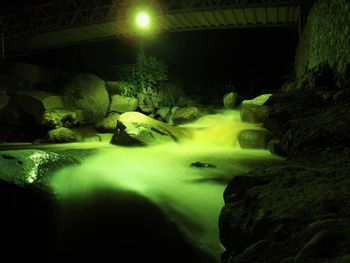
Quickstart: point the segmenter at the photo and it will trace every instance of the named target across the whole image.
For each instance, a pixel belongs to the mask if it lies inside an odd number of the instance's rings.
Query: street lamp
[[[139,28],[145,30],[149,29],[150,25],[150,17],[147,13],[143,12],[141,12],[137,14],[136,18],[136,22]]]

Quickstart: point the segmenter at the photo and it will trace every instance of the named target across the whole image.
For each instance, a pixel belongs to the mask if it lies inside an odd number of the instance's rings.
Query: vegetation
[[[168,79],[167,70],[165,64],[161,61],[155,57],[151,56],[146,56],[141,50],[137,57],[137,63],[133,64],[121,66],[117,71],[117,79],[123,81],[130,83],[131,85],[127,86],[127,89],[123,91],[124,95],[137,97],[139,93],[152,92],[157,92],[160,85],[162,83]]]

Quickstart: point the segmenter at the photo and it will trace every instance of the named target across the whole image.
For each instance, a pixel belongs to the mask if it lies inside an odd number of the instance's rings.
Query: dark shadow
[[[169,221],[160,209],[145,198],[135,193],[118,191],[110,189],[102,189],[79,197],[74,197],[62,200],[59,212],[58,237],[56,245],[56,254],[63,258],[86,260],[97,257],[101,262],[105,262],[109,259],[118,262],[150,262],[154,263],[189,262],[216,262],[213,258],[206,253],[193,246],[179,230],[175,224]]]

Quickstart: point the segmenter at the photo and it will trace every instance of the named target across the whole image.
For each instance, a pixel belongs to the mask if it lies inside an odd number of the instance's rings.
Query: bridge
[[[57,0],[0,17],[0,24],[1,48],[4,54],[15,52],[29,53],[38,50],[43,50],[90,41],[95,41],[139,34],[138,29],[132,25],[133,7],[138,6],[151,10],[153,24],[152,33],[215,29],[219,28],[235,28],[258,27],[297,26],[299,22],[300,10],[300,0],[157,0]]]

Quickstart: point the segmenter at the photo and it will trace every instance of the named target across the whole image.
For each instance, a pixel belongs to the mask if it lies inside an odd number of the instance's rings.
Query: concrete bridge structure
[[[134,16],[137,9],[147,9],[152,16],[152,33],[186,31],[228,28],[269,27],[297,27],[300,19],[300,0],[157,0],[63,0],[57,0],[51,2],[9,14],[0,17],[1,47],[2,54],[6,56],[7,53],[27,53],[72,45],[89,41],[96,41],[121,37],[135,36],[141,32],[134,24]]]

